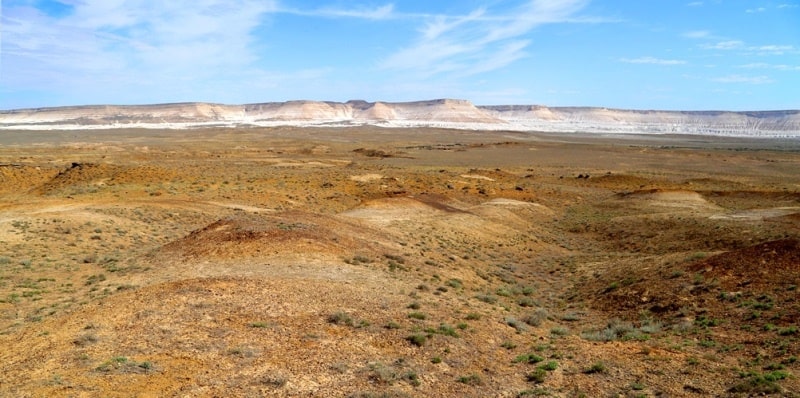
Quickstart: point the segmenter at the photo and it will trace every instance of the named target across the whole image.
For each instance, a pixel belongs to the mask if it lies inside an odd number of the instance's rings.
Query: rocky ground
[[[800,387],[800,300],[800,145],[674,137],[626,138],[416,129],[364,128],[267,128],[173,131],[3,132],[0,141],[0,383],[0,396],[349,396],[353,397],[518,396],[606,397],[799,395]]]

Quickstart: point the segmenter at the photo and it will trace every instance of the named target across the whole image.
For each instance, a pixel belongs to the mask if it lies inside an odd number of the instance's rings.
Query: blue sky
[[[541,104],[553,106],[598,106],[635,109],[732,110],[800,109],[800,0],[563,0],[355,1],[333,0],[303,1],[273,0],[4,0],[0,30],[0,109],[87,104],[130,104],[199,101],[233,104],[301,99],[343,101],[351,99],[401,101],[446,98],[468,99],[477,104]]]

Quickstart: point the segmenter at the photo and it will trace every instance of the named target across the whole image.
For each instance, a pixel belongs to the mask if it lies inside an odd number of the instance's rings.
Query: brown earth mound
[[[603,139],[527,134],[355,127],[340,130],[295,128],[169,131],[119,130],[82,135],[98,143],[23,148],[0,144],[0,247],[0,396],[345,396],[504,397],[527,396],[587,397],[742,396],[800,391],[800,310],[797,275],[800,206],[793,192],[800,186],[797,151],[646,150]],[[74,139],[74,133],[17,133],[21,142]],[[358,146],[409,157],[369,157],[353,152]]]
[[[388,294],[376,284],[323,281],[240,278],[186,279],[152,286],[118,295],[81,310],[57,324],[51,321],[42,326],[53,332],[47,336],[34,330],[22,337],[31,344],[23,351],[19,345],[0,354],[8,372],[3,376],[26,380],[14,386],[4,385],[3,391],[11,396],[129,396],[134,389],[138,396],[280,396],[314,395],[324,391],[336,396],[369,388],[369,362],[391,362],[398,356],[412,354],[417,350],[404,340],[401,330],[392,331],[390,339],[382,326],[394,319],[400,319],[406,298],[397,294]],[[340,326],[327,319],[339,311],[362,324]],[[420,371],[434,366],[416,359],[406,367]],[[371,306],[377,296],[392,310],[375,311]],[[394,389],[413,390],[409,383],[397,380]]]
[[[629,174],[606,174],[600,176],[591,178],[590,181],[595,185],[613,189],[633,187],[638,187],[642,188],[652,183],[653,180]]]
[[[37,189],[37,193],[46,194],[52,194],[60,192],[67,188],[78,189],[105,184],[116,172],[120,170],[120,167],[115,165],[94,163],[73,163]]]
[[[796,239],[786,239],[763,243],[715,255],[698,261],[701,254],[693,255],[677,267],[668,263],[632,271],[628,268],[622,273],[611,272],[601,278],[602,282],[594,281],[583,286],[595,289],[586,295],[596,297],[595,305],[609,311],[623,311],[637,308],[658,313],[676,311],[685,306],[697,306],[717,299],[720,293],[735,292],[740,296],[746,291],[751,295],[758,296],[775,292],[794,292],[800,282],[800,242]]]
[[[367,230],[361,225],[334,217],[307,213],[300,211],[290,211],[282,213],[266,215],[249,213],[236,215],[221,219],[207,226],[192,232],[185,237],[167,244],[159,250],[160,255],[178,256],[184,259],[228,259],[265,256],[283,253],[307,253],[345,255],[358,249],[374,246],[380,239],[373,238],[381,233]],[[372,239],[366,239],[368,234]]]
[[[800,282],[800,239],[784,239],[763,243],[701,259],[694,255],[677,263],[667,262],[638,269],[623,265],[618,269],[598,276],[596,280],[578,284],[579,297],[586,299],[592,308],[606,312],[610,319],[621,318],[634,323],[649,324],[673,331],[706,347],[717,347],[720,352],[735,350],[741,355],[753,357],[771,357],[775,362],[790,363],[796,360],[792,355],[799,347],[797,321],[800,317],[800,302],[796,291]]]
[[[653,188],[655,189],[636,190],[628,193],[622,193],[618,195],[621,198],[647,200],[684,202],[706,202],[702,195],[694,191],[686,190]]]
[[[767,191],[745,190],[735,190],[731,191],[709,191],[703,192],[704,195],[713,198],[717,197],[730,198],[753,199],[787,200],[800,202],[800,192],[778,191]]]
[[[17,193],[29,191],[32,186],[36,186],[44,183],[56,176],[58,171],[54,169],[18,164],[2,164],[0,167],[0,192],[5,193]]]
[[[124,184],[161,183],[165,181],[169,181],[175,178],[179,175],[176,171],[165,168],[152,165],[142,165],[144,166],[127,167],[115,173],[109,182],[109,184]]]
[[[759,287],[797,286],[800,281],[800,242],[796,239],[785,239],[764,243],[738,250],[731,251],[714,256],[690,266],[689,270],[693,272],[701,272],[705,278],[714,278],[718,280],[721,286],[730,289],[742,288],[746,286]]]

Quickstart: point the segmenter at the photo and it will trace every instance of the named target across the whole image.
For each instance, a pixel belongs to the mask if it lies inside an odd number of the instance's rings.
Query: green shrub
[[[581,317],[579,313],[573,312],[568,312],[564,314],[559,318],[563,321],[571,322],[580,320]]]
[[[523,288],[522,286],[521,292],[523,295],[528,296],[534,293],[535,291],[535,289],[533,287],[529,286],[524,286]]]
[[[458,382],[469,385],[481,385],[483,384],[482,380],[479,375],[478,375],[474,373],[466,376],[460,376],[457,380]]]
[[[798,328],[795,326],[790,326],[790,327],[778,329],[777,333],[782,336],[786,336],[799,334],[798,333]]]
[[[522,307],[534,307],[537,305],[536,304],[535,300],[529,297],[525,296],[522,296],[524,297],[520,297],[517,301],[517,304]]]
[[[459,279],[454,278],[449,280],[445,283],[449,286],[455,289],[461,288],[463,286],[463,282]]]
[[[459,335],[453,327],[449,325],[442,323],[439,327],[436,332],[443,335],[454,337],[460,337]]]
[[[565,336],[569,334],[569,330],[567,328],[563,327],[556,327],[551,329],[551,334],[555,336]]]
[[[747,373],[742,375],[746,380],[736,384],[729,389],[729,392],[736,393],[746,393],[751,395],[762,394],[772,394],[781,392],[782,388],[776,382],[788,378],[788,373],[781,371],[774,371],[766,374],[757,374]]]
[[[513,362],[516,363],[526,363],[533,364],[538,363],[544,360],[544,358],[540,356],[533,353],[529,353],[525,354],[522,354],[514,358]]]
[[[470,313],[466,315],[465,319],[468,320],[480,320],[482,316],[480,315],[482,314],[474,313]]]
[[[385,327],[387,329],[400,329],[401,327],[401,325],[395,322],[391,321],[387,323]]]
[[[509,297],[513,294],[511,290],[505,287],[500,287],[502,288],[498,288],[495,293],[499,296],[505,297]]]
[[[475,296],[475,298],[483,302],[490,304],[494,304],[497,302],[497,298],[495,296],[488,294],[482,294]]]
[[[586,374],[602,373],[606,372],[606,366],[601,362],[597,362],[587,369],[582,372]]]
[[[519,398],[531,396],[550,396],[551,394],[550,392],[545,389],[528,389],[518,392],[516,396],[518,398]]]
[[[541,368],[537,368],[532,372],[528,373],[526,376],[527,381],[532,382],[539,384],[544,382],[546,377],[547,371]]]
[[[408,314],[409,319],[410,318],[420,320],[425,320],[427,317],[427,315],[423,313],[419,312],[412,312]]]
[[[527,324],[533,326],[540,326],[542,322],[548,318],[548,314],[547,310],[543,308],[539,308],[533,312],[526,315],[521,319]]]
[[[517,345],[511,341],[507,340],[500,344],[500,346],[503,348],[510,350],[517,347]]]
[[[410,342],[412,344],[419,347],[423,346],[427,340],[427,336],[424,334],[420,333],[416,333],[406,337],[406,340]]]
[[[513,317],[508,317],[504,319],[507,325],[512,327],[519,333],[525,332],[527,330],[527,326],[522,322]]]
[[[540,368],[546,371],[552,371],[556,370],[558,366],[557,362],[553,361],[550,361],[540,366]]]
[[[336,312],[336,313],[329,315],[327,319],[329,323],[337,324],[338,325],[342,325],[353,326],[354,322],[351,316],[348,313],[341,311]]]

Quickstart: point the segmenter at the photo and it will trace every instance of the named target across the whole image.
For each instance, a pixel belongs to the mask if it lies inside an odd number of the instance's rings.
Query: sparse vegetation
[[[464,318],[467,320],[479,320],[481,319],[481,315],[477,313],[470,313]]]
[[[528,314],[523,317],[523,321],[527,324],[533,326],[540,326],[548,317],[548,313],[546,309],[542,308],[539,308],[534,311]]]
[[[369,372],[369,379],[380,384],[392,385],[397,382],[405,382],[412,386],[416,387],[420,385],[421,382],[416,372],[412,370],[404,369],[406,364],[401,359],[391,364],[386,364],[379,362],[368,364]]]
[[[406,340],[410,342],[412,344],[419,347],[423,346],[427,340],[427,336],[424,334],[420,333],[416,333],[407,337]]]
[[[328,316],[328,322],[339,325],[354,326],[355,324],[353,318],[347,313],[342,311],[338,311]]]
[[[531,364],[538,363],[544,360],[544,357],[538,355],[533,353],[530,353],[526,354],[522,354],[514,358],[513,362],[518,363],[527,363]]]
[[[419,320],[423,320],[427,319],[427,315],[425,313],[419,312],[411,312],[409,313],[408,314],[408,318]]]
[[[604,363],[602,362],[598,362],[589,367],[589,368],[585,369],[583,373],[590,374],[598,373],[602,373],[606,372],[606,367]]]
[[[102,363],[96,367],[96,371],[107,373],[113,372],[128,373],[150,373],[153,369],[153,364],[148,361],[139,362],[133,361],[126,357],[122,356],[116,356]]]
[[[478,386],[483,384],[483,382],[479,375],[473,373],[473,374],[468,375],[464,376],[460,376],[457,380],[461,383],[474,386]]]
[[[542,368],[538,367],[533,371],[528,373],[526,376],[527,381],[539,384],[539,383],[543,383],[545,380],[547,375],[547,371]]]
[[[243,130],[153,131],[93,131],[78,145],[68,135],[34,134],[26,138],[47,141],[44,145],[0,145],[0,197],[3,203],[0,237],[0,345],[12,362],[4,364],[0,395],[56,396],[70,393],[166,395],[180,386],[187,395],[301,395],[321,391],[332,396],[375,397],[462,395],[551,396],[790,396],[799,390],[797,268],[798,221],[796,211],[800,178],[792,167],[800,159],[792,147],[779,151],[734,149],[704,150],[685,146],[717,146],[715,139],[670,148],[680,137],[607,145],[609,138],[557,137],[580,146],[556,142],[548,135],[501,133],[466,134],[436,129],[437,143],[407,144],[403,140],[424,141],[429,131],[352,127],[313,130],[254,127]],[[370,157],[351,152],[358,143],[392,154],[393,158]],[[108,381],[87,386],[91,377]],[[64,141],[51,145],[49,135]]]
[[[754,373],[742,373],[741,376],[744,380],[732,386],[729,391],[733,393],[762,394],[769,394],[780,393],[782,389],[778,382],[788,377],[788,373],[781,371],[775,371],[764,374]]]

